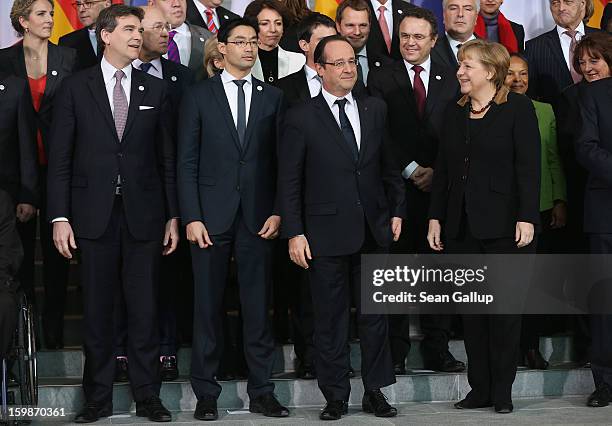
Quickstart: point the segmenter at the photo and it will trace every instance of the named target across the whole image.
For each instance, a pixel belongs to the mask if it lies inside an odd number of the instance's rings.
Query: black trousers
[[[590,320],[592,344],[591,349],[591,369],[596,387],[605,383],[612,389],[612,315],[591,315]],[[589,234],[589,241],[591,253],[596,254],[612,254],[612,234]],[[610,293],[607,292],[608,298]]]
[[[370,253],[386,253],[386,248],[377,246],[368,230],[366,239],[361,250],[351,255],[328,257],[314,257],[310,264],[309,275],[314,311],[316,359],[315,363],[319,387],[327,401],[349,401],[350,389],[349,371],[350,357],[348,342],[349,336],[350,294],[351,290],[350,279],[355,283],[352,287],[357,306],[357,322],[359,330],[361,353],[361,370],[363,383],[366,390],[378,389],[395,383],[391,354],[388,337],[388,324],[386,315],[361,315],[361,254]]]
[[[121,292],[125,301],[127,316],[127,327],[129,338],[127,342],[127,354],[130,360],[129,376],[135,401],[141,401],[159,393],[160,384],[159,373],[159,340],[157,310],[157,293],[159,262],[162,248],[163,228],[160,228],[160,238],[156,241],[137,241],[129,232],[121,197],[116,197],[108,227],[101,237],[95,240],[79,238],[77,243],[82,253],[82,279],[84,303],[84,343],[86,356],[83,383],[86,401],[106,405],[112,404],[112,390],[115,367],[115,310],[119,308],[115,303],[116,293]]]
[[[203,250],[194,244],[191,249],[194,277],[194,328],[191,373],[191,384],[197,398],[210,397],[218,398],[222,389],[215,377],[218,371],[224,345],[223,338],[223,299],[228,276],[229,257],[233,254],[236,264],[243,322],[244,350],[249,371],[247,391],[251,399],[274,390],[274,385],[270,380],[273,367],[274,343],[268,319],[268,303],[272,280],[272,258],[274,243],[250,232],[245,225],[240,208],[232,226],[226,233],[211,236],[213,245]]]
[[[521,315],[463,315],[464,331],[464,339],[468,361],[468,381],[471,387],[468,398],[476,402],[492,402],[498,404],[511,402],[511,395],[512,385],[516,376],[518,355],[520,347],[521,325]],[[494,254],[535,253],[536,241],[521,249],[517,248],[513,237],[490,239],[477,239],[471,234],[466,217],[464,217],[462,229],[457,238],[449,239],[446,243],[446,249],[448,253],[475,253]]]
[[[39,215],[24,223],[17,222],[17,229],[20,235],[24,251],[24,258],[19,274],[19,278],[22,287],[31,302],[34,303],[34,282],[36,239],[37,225],[39,229],[43,263],[43,280],[45,292],[43,318],[43,328],[46,334],[50,334],[61,343],[63,339],[63,332],[66,292],[70,261],[59,254],[54,245],[52,235],[52,225],[47,222],[47,196],[46,192],[47,167],[42,165],[39,170],[41,202],[39,208]]]

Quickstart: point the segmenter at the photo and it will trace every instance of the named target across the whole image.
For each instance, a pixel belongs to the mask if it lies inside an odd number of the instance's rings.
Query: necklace
[[[469,105],[471,114],[478,115],[484,113],[494,102],[495,97],[497,94],[497,92],[496,92],[489,102],[481,109],[479,110],[474,110],[472,107],[471,99],[470,98],[470,103]]]

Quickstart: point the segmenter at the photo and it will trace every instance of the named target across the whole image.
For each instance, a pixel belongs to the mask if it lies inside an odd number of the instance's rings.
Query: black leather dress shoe
[[[325,421],[330,420],[338,420],[344,415],[348,413],[348,406],[347,402],[343,401],[332,401],[328,402],[320,414],[320,419]]]
[[[287,407],[282,406],[274,395],[274,394],[270,392],[259,396],[250,400],[249,407],[249,411],[252,413],[258,413],[262,414],[267,417],[285,417],[289,416],[289,411]]]
[[[312,380],[316,378],[316,374],[315,369],[313,364],[301,364],[298,368],[297,373],[297,377],[300,379],[308,380]]]
[[[506,403],[496,403],[494,406],[495,412],[502,414],[508,414],[513,412],[513,404],[510,402]]]
[[[108,417],[112,415],[112,406],[108,405],[101,405],[94,403],[87,403],[83,409],[75,416],[74,421],[76,423],[90,423],[95,422],[101,418]]]
[[[454,404],[455,409],[475,409],[491,407],[494,405],[489,401],[486,401],[482,402],[473,400],[468,398],[466,398]]]
[[[534,369],[545,370],[548,368],[549,364],[543,357],[538,349],[529,349],[525,354],[525,363],[530,369]]]
[[[163,356],[161,359],[161,368],[160,372],[162,381],[175,381],[178,377],[178,371],[177,360],[175,356]]]
[[[172,419],[171,413],[163,406],[161,399],[158,396],[154,395],[143,401],[136,402],[136,415],[140,417],[147,417],[150,421],[155,422],[170,422]]]
[[[397,414],[397,409],[388,404],[386,397],[380,390],[372,390],[370,391],[365,391],[362,401],[362,410],[367,413],[372,413],[378,417],[395,417]]]
[[[194,414],[194,418],[198,420],[207,421],[213,421],[218,419],[217,400],[213,397],[206,397],[198,400]]]
[[[590,395],[587,401],[587,406],[592,407],[603,407],[608,406],[612,398],[612,393],[607,385],[602,384]]]
[[[455,359],[453,355],[448,351],[447,351],[434,357],[430,357],[429,361],[425,363],[425,368],[435,371],[444,372],[460,372],[464,371],[466,367],[464,363]]]
[[[399,363],[395,363],[394,366],[394,374],[397,375],[405,375],[406,373],[405,363],[403,362]]]
[[[127,358],[123,357],[116,357],[115,372],[114,382],[129,382],[128,367],[128,362]]]

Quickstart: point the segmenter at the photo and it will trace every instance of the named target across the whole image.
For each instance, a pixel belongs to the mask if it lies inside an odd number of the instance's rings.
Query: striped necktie
[[[213,13],[210,9],[206,9],[205,12],[207,23],[207,29],[213,34],[217,34],[218,30],[214,21],[213,17]]]
[[[168,48],[167,56],[168,54],[168,59],[178,64],[181,64],[180,57],[178,46],[174,38],[176,36],[177,32],[176,30],[173,30],[169,32]]]

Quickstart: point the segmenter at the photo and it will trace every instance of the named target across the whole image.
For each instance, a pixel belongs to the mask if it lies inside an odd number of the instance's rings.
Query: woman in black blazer
[[[463,97],[447,108],[432,188],[428,241],[433,250],[454,253],[514,253],[535,252],[534,228],[539,222],[540,152],[540,138],[535,110],[529,98],[510,92],[504,85],[510,62],[509,54],[502,45],[482,40],[474,40],[463,45],[459,52],[460,67],[457,73]],[[472,389],[465,399],[455,404],[458,409],[478,408],[494,406],[497,413],[508,413],[512,411],[511,390],[516,373],[521,329],[521,315],[467,315],[463,317],[466,349],[468,357],[468,380]],[[444,228],[445,243],[440,240]]]
[[[44,337],[46,347],[52,349],[63,348],[63,324],[64,306],[69,264],[54,248],[52,238],[52,228],[46,221],[46,204],[47,138],[50,129],[53,111],[53,100],[55,93],[59,90],[62,80],[71,73],[75,62],[75,50],[57,46],[49,41],[53,27],[53,2],[49,0],[15,0],[10,13],[11,22],[15,30],[23,36],[23,40],[13,46],[0,50],[0,70],[27,80],[30,106],[35,110],[33,121],[29,126],[37,132],[36,145],[41,199],[40,206],[40,234],[44,264],[43,271],[43,279],[45,287]],[[24,259],[20,274],[20,279],[26,292],[33,295],[35,241],[36,233],[36,215],[34,210],[31,220],[19,223],[18,228],[24,248]]]

